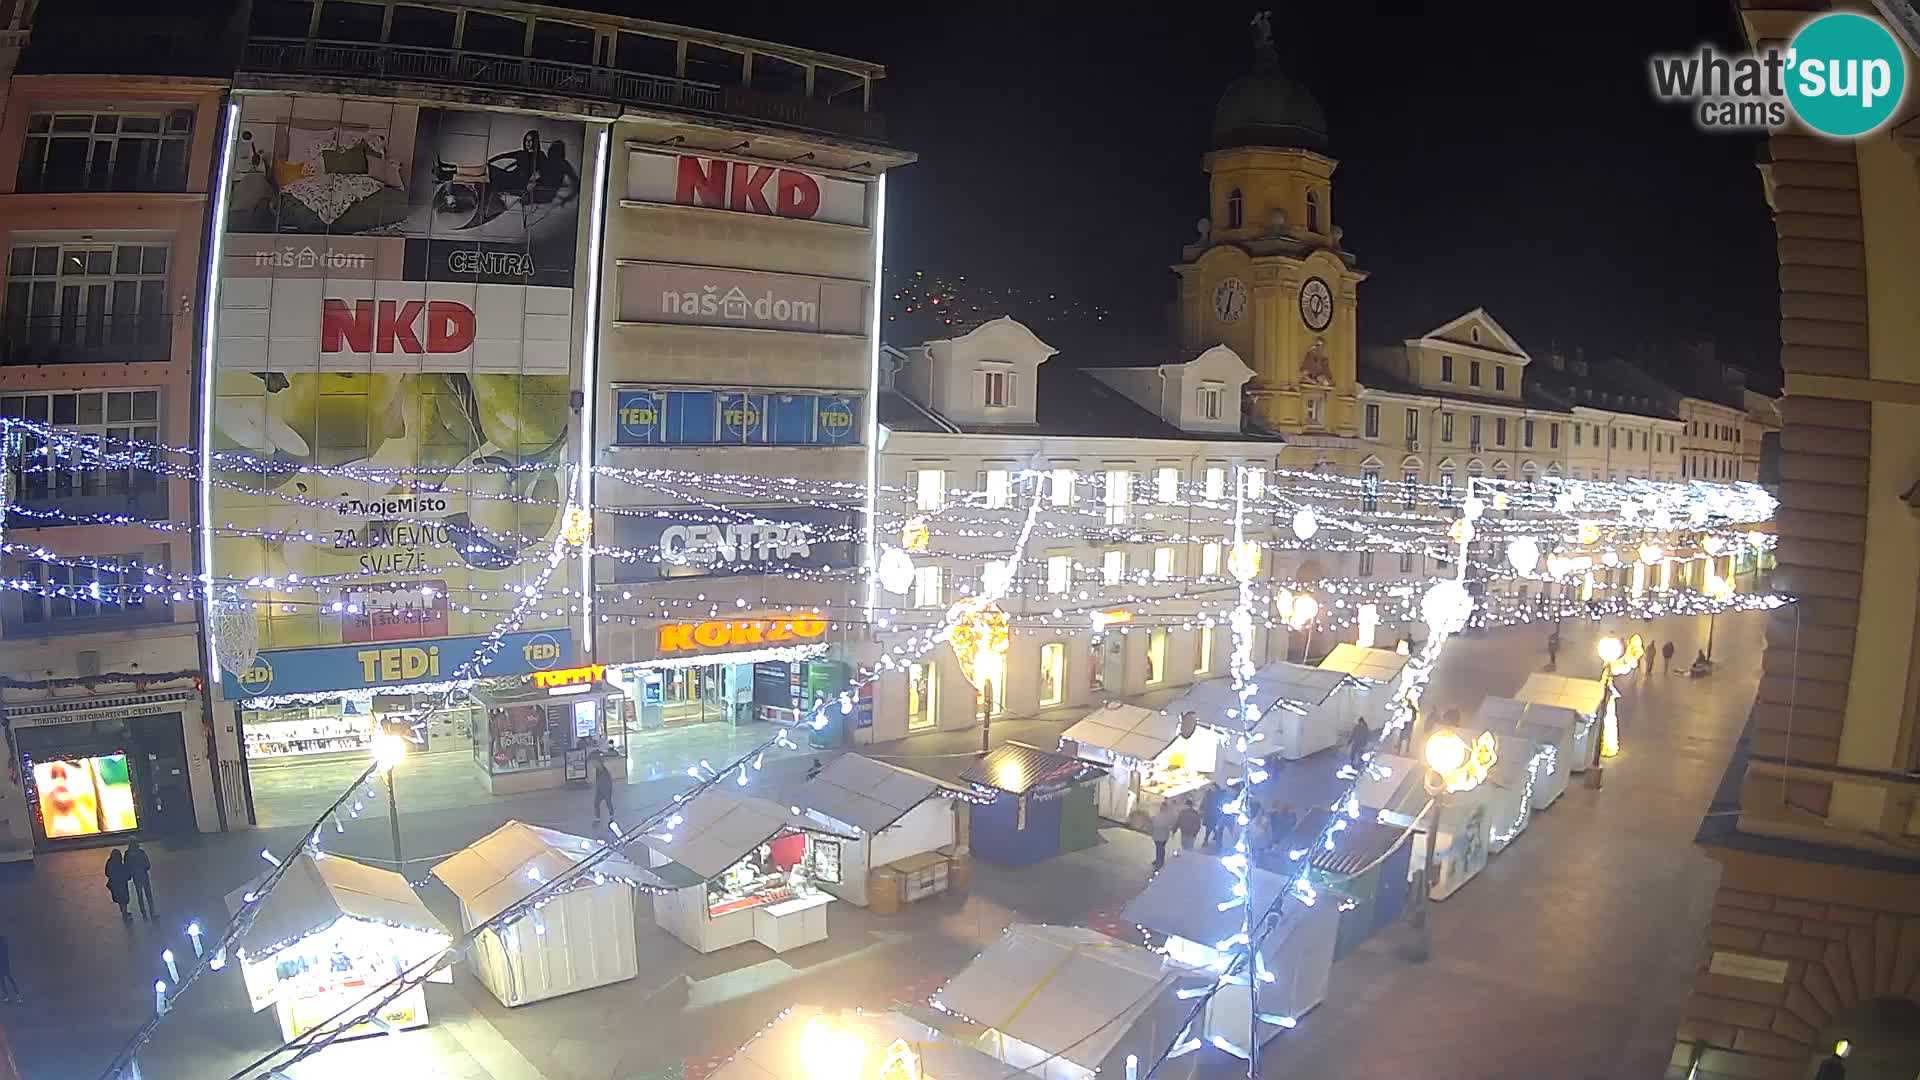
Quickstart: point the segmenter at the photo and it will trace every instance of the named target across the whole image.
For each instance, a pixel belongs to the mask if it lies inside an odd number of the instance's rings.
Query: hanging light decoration
[[[1541,553],[1537,541],[1531,537],[1522,536],[1510,542],[1507,549],[1507,555],[1509,563],[1515,571],[1521,574],[1530,574],[1539,563]]]
[[[1261,567],[1262,555],[1259,544],[1248,541],[1242,541],[1234,546],[1229,557],[1229,569],[1237,581],[1245,582],[1257,578]]]
[[[1297,510],[1291,518],[1291,528],[1297,538],[1304,541],[1310,539],[1317,532],[1318,524],[1316,519],[1311,510],[1303,507]]]
[[[882,554],[877,569],[877,576],[881,587],[894,594],[906,594],[914,583],[915,570],[911,557],[900,548],[887,547]]]
[[[1664,549],[1657,543],[1648,542],[1640,545],[1638,549],[1638,555],[1640,562],[1648,566],[1652,566],[1658,564],[1664,556]]]

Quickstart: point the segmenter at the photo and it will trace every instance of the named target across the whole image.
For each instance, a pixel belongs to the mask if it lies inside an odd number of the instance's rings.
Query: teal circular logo
[[[1858,14],[1836,13],[1817,18],[1802,27],[1790,44],[1786,92],[1789,102],[1800,119],[1817,132],[1836,137],[1855,137],[1875,130],[1892,116],[1905,94],[1906,67],[1902,49],[1890,31],[1878,21]]]

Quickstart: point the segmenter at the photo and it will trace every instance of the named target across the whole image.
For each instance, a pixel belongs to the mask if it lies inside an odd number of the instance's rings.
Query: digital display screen
[[[33,762],[32,770],[44,835],[52,839],[129,831],[139,827],[127,758],[124,752],[83,758]]]

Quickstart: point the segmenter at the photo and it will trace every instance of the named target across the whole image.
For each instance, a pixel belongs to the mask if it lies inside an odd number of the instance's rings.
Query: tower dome
[[[1214,116],[1211,145],[1213,149],[1248,147],[1297,148],[1323,153],[1327,150],[1327,126],[1321,106],[1305,88],[1281,71],[1265,12],[1255,17],[1254,70],[1231,83],[1219,99]]]

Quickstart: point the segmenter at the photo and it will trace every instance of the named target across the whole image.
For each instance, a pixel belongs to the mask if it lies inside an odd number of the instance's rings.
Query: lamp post
[[[1594,717],[1591,731],[1592,753],[1588,773],[1588,786],[1594,790],[1602,790],[1604,781],[1603,748],[1606,740],[1605,735],[1606,717],[1611,712],[1612,683],[1614,668],[1625,653],[1625,646],[1618,637],[1606,636],[1598,643],[1597,652],[1602,662],[1602,685],[1603,689],[1600,714]]]
[[[1414,949],[1416,959],[1423,961],[1431,955],[1431,933],[1428,921],[1428,911],[1437,865],[1437,849],[1446,804],[1453,786],[1448,779],[1461,775],[1472,755],[1472,750],[1459,733],[1451,728],[1441,727],[1429,735],[1423,749],[1423,756],[1427,767],[1424,778],[1425,789],[1430,796],[1431,814],[1421,876],[1421,890],[1412,919],[1413,926],[1420,931]]]
[[[407,755],[407,739],[390,731],[383,730],[376,733],[373,739],[373,753],[377,766],[377,771],[383,775],[387,795],[394,860],[396,871],[405,876],[394,776],[395,768]]]

